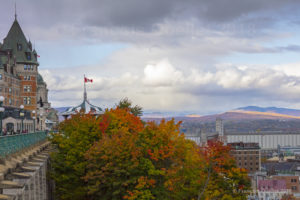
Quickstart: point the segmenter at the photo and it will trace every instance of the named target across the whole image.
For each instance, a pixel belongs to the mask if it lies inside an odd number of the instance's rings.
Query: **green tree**
[[[72,118],[64,121],[60,124],[59,129],[60,134],[54,134],[51,140],[54,145],[56,145],[57,150],[51,154],[51,162],[52,168],[50,172],[51,176],[55,182],[56,188],[55,192],[58,198],[64,200],[64,199],[81,200],[89,199],[86,184],[82,178],[80,178],[86,174],[86,168],[87,162],[84,156],[86,152],[92,145],[95,141],[100,139],[102,135],[100,130],[99,123],[98,119],[91,115],[82,113],[78,113],[77,115],[72,116]]]
[[[143,112],[142,107],[141,107],[137,105],[133,106],[131,101],[126,97],[126,98],[121,99],[117,105],[115,106],[118,108],[122,109],[126,109],[130,111],[133,115],[137,116],[141,116]]]

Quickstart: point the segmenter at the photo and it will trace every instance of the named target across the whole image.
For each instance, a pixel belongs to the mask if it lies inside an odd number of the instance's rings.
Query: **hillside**
[[[249,106],[245,107],[238,108],[235,110],[242,111],[250,111],[255,112],[270,113],[274,113],[286,115],[295,116],[300,117],[300,110],[294,109],[285,108],[269,107],[263,108],[265,107],[252,106]]]
[[[221,118],[226,121],[236,121],[259,120],[267,119],[276,120],[299,120],[300,118],[300,110],[283,108],[272,107],[262,108],[264,107],[251,106],[247,106],[249,107],[245,107],[239,108],[222,113],[218,114],[202,116],[193,115],[177,116],[179,117],[174,116],[173,119],[174,118],[178,121],[190,121],[207,122],[211,122],[215,121],[217,117]],[[153,117],[143,116],[144,120],[152,120],[156,121],[160,120],[160,117]],[[166,117],[167,119],[171,119],[173,117]]]

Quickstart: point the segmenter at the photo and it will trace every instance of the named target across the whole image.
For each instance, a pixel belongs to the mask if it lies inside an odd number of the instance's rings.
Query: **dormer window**
[[[31,53],[29,52],[24,53],[26,54],[26,56],[27,60],[31,60]]]
[[[19,44],[18,42],[17,47],[18,51],[22,51],[22,44]]]

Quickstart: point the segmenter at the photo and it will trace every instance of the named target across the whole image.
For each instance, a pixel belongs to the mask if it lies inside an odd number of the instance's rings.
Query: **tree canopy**
[[[142,107],[141,107],[137,105],[133,106],[131,101],[127,98],[124,98],[119,101],[119,103],[115,106],[120,109],[125,109],[132,113],[133,115],[137,116],[141,116],[143,112]]]
[[[57,147],[57,151],[52,154],[52,175],[56,184],[57,195],[59,199],[90,199],[126,199],[130,200],[139,199],[143,200],[158,199],[238,199],[246,199],[250,183],[245,170],[237,168],[233,159],[229,154],[230,149],[219,142],[212,142],[202,148],[192,141],[186,139],[180,131],[180,123],[175,123],[174,120],[168,121],[162,120],[159,124],[152,122],[144,123],[139,116],[127,108],[116,107],[118,108],[108,110],[102,115],[97,118],[83,113],[79,113],[60,125],[60,134],[53,135],[52,141]]]

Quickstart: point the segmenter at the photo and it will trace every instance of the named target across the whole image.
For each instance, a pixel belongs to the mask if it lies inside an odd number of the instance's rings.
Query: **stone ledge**
[[[38,167],[42,166],[42,163],[34,162],[28,162],[24,163],[25,166],[29,166],[30,167],[31,166]]]
[[[34,172],[37,170],[34,168],[26,167],[22,166],[24,167],[21,167],[21,170],[25,172]]]
[[[6,195],[0,194],[0,200],[13,200],[14,198],[10,196]]]
[[[15,173],[12,173],[11,175],[20,179],[22,178],[25,179],[32,177],[28,174],[24,173],[13,172]]]
[[[12,181],[8,181],[4,180],[6,181],[1,181],[0,184],[0,188],[3,189],[10,189],[14,188],[12,189],[19,188],[23,188],[24,186],[24,184],[21,184],[17,182]]]

